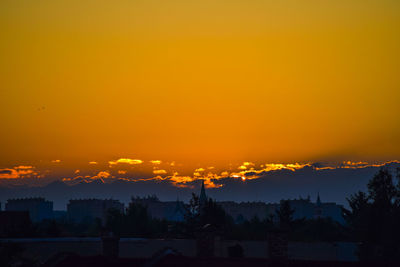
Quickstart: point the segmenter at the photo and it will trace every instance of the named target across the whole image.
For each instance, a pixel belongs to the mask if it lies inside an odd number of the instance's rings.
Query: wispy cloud
[[[142,164],[143,162],[142,160],[138,159],[121,158],[120,159],[112,161],[109,161],[109,163],[112,167],[112,165],[123,164],[135,165]]]
[[[19,178],[19,176],[18,172],[14,169],[0,169],[0,179],[14,179]]]
[[[96,177],[101,178],[106,178],[110,177],[111,174],[107,171],[102,171],[98,173],[97,176],[92,177],[92,179],[96,179]]]
[[[12,168],[10,168],[0,169],[0,179],[10,179],[25,178],[29,178],[33,177],[40,178],[40,176],[37,171],[35,171],[33,166],[19,165],[21,166],[16,166]]]
[[[32,166],[18,166],[13,168],[16,170],[17,170],[18,174],[21,175],[26,175],[33,174],[34,172],[34,167]]]
[[[268,173],[282,171],[291,172],[295,172],[305,168],[316,171],[326,171],[338,169],[358,169],[372,167],[381,167],[393,163],[400,163],[400,161],[395,160],[390,162],[370,163],[363,161],[344,161],[338,164],[320,163],[267,163],[259,165],[249,161],[242,162],[241,164],[229,164],[226,168],[202,167],[193,168],[192,172],[191,170],[179,163],[163,162],[157,160],[145,161],[139,159],[122,158],[115,160],[108,161],[110,167],[108,170],[100,169],[96,166],[86,169],[85,168],[71,169],[72,177],[63,178],[64,181],[74,183],[81,181],[90,182],[99,179],[106,182],[110,182],[120,179],[133,182],[158,181],[172,184],[177,187],[183,187],[190,188],[196,185],[199,181],[203,180],[206,187],[211,188],[218,188],[223,187],[226,183],[227,179],[239,179],[244,182],[265,177]],[[52,170],[50,165],[45,170],[39,171],[35,167],[28,165],[20,165],[15,167],[0,169],[0,179],[8,179],[12,184],[12,179],[25,178],[38,178],[45,177],[39,173],[51,174],[56,168]],[[142,168],[126,168],[131,165],[142,165]],[[92,165],[97,165],[97,162],[93,161],[88,163]],[[93,168],[97,169],[93,173]]]
[[[168,172],[166,170],[160,169],[155,169],[157,170],[153,170],[153,174],[165,174]]]
[[[94,180],[100,180],[105,183],[104,179],[107,179],[111,177],[111,174],[107,171],[101,171],[94,175],[95,176],[85,175],[86,176],[81,175],[70,178],[63,178],[62,181],[67,183],[70,184],[75,184],[80,182],[84,182],[88,183]]]
[[[317,163],[319,164],[312,164],[313,167],[317,170],[337,169],[341,168],[348,169],[359,169],[371,167],[382,167],[389,164],[396,163],[400,163],[400,161],[398,160],[393,160],[391,161],[379,163],[375,163],[361,162],[362,161],[356,162],[348,161],[344,161],[340,164],[337,166],[335,165],[323,164]]]

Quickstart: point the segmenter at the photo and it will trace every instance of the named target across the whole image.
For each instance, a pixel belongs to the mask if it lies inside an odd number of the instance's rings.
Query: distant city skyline
[[[124,203],[117,199],[103,199],[86,197],[75,199],[70,199],[64,209],[56,210],[53,209],[53,202],[40,197],[32,198],[27,197],[25,198],[16,198],[8,199],[5,204],[5,211],[28,211],[32,222],[40,222],[47,219],[58,219],[63,218],[75,223],[92,221],[99,218],[103,224],[105,224],[109,210],[113,209],[123,214],[126,212]],[[334,202],[322,202],[318,192],[316,200],[312,202],[310,195],[304,198],[301,197],[293,199],[282,199],[276,202],[250,201],[243,202],[227,201],[217,201],[218,205],[233,219],[235,223],[242,223],[250,220],[256,217],[261,220],[270,219],[275,222],[279,221],[276,213],[281,205],[282,201],[287,201],[294,211],[293,215],[293,219],[306,219],[329,218],[341,224],[345,223],[342,213],[343,206],[339,205]],[[139,205],[146,207],[147,211],[152,218],[174,222],[183,222],[188,211],[189,202],[180,201],[178,197],[175,201],[162,201],[155,194],[142,197],[132,196],[130,200],[126,205],[128,207],[132,204]],[[200,190],[197,195],[200,207],[204,206],[210,198],[208,197],[203,182]]]
[[[359,191],[367,191],[366,186],[369,180],[382,168],[388,169],[395,175],[400,163],[396,161],[383,164],[347,163],[335,166],[319,164],[305,165],[268,165],[249,167],[251,163],[247,162],[248,169],[240,168],[246,164],[232,165],[232,171],[225,176],[220,175],[222,171],[217,169],[207,170],[196,170],[200,172],[206,172],[206,176],[195,176],[191,173],[172,176],[168,173],[155,175],[152,171],[154,162],[150,162],[133,165],[124,163],[122,168],[127,168],[127,173],[120,173],[119,164],[112,165],[111,170],[107,174],[100,164],[87,164],[93,167],[90,174],[70,172],[65,174],[58,164],[62,164],[62,161],[55,164],[62,170],[58,173],[48,173],[42,178],[30,177],[0,180],[0,201],[4,203],[8,198],[35,197],[45,197],[55,202],[57,209],[64,208],[70,198],[111,198],[118,199],[127,204],[132,196],[157,195],[162,201],[173,201],[178,198],[187,202],[193,192],[198,192],[203,180],[210,196],[218,201],[252,201],[275,202],[285,199],[293,199],[310,195],[313,202],[319,192],[323,201],[347,205],[346,198]],[[151,172],[137,171],[138,166],[146,168]],[[27,167],[19,168],[27,173]],[[161,169],[162,163],[155,165]],[[235,176],[231,173],[239,173],[239,176]],[[268,172],[265,168],[271,168]],[[108,162],[103,165],[109,166]],[[71,177],[66,179],[61,177]]]

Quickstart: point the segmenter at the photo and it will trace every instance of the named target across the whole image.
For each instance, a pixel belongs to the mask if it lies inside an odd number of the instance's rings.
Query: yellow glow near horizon
[[[295,1],[188,0],[108,1],[4,1],[0,2],[0,89],[1,149],[0,164],[6,166],[34,160],[105,160],[129,157],[137,157],[147,161],[156,158],[166,162],[200,163],[204,166],[229,162],[307,162],[322,159],[365,161],[400,159],[400,2],[393,0],[370,1],[352,0],[320,1],[315,0]]]

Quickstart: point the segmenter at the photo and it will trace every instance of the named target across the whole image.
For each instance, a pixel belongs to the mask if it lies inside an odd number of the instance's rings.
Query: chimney
[[[280,229],[275,229],[277,230],[270,231],[268,234],[268,248],[269,258],[271,262],[282,263],[287,262],[288,258],[288,235],[287,231]]]
[[[116,236],[111,232],[101,237],[102,241],[103,256],[107,257],[108,258],[114,259],[118,258],[119,254],[119,237]]]
[[[216,235],[214,227],[209,224],[207,224],[197,233],[196,244],[196,251],[197,257],[206,258],[211,258],[215,256],[215,249]]]

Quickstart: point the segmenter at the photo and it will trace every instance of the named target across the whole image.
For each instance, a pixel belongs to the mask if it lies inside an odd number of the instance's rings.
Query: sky
[[[400,2],[395,0],[277,1],[206,0],[202,1],[179,0],[113,1],[15,1],[3,0],[0,4],[0,122],[0,168],[4,170],[0,175],[20,178],[19,166],[40,169],[40,176],[53,176],[54,164],[61,163],[58,178],[73,178],[76,171],[90,172],[91,177],[103,171],[111,173],[114,165],[109,162],[127,159],[148,162],[157,160],[170,165],[173,161],[181,164],[179,173],[195,177],[196,169],[211,167],[219,169],[218,175],[227,170],[233,175],[244,162],[251,162],[260,171],[268,164],[311,164],[317,162],[366,162],[376,164],[400,159]],[[155,169],[151,162],[148,170],[136,172],[144,177],[153,176]],[[89,162],[100,162],[104,167],[94,170]],[[173,176],[176,170],[157,174]]]

